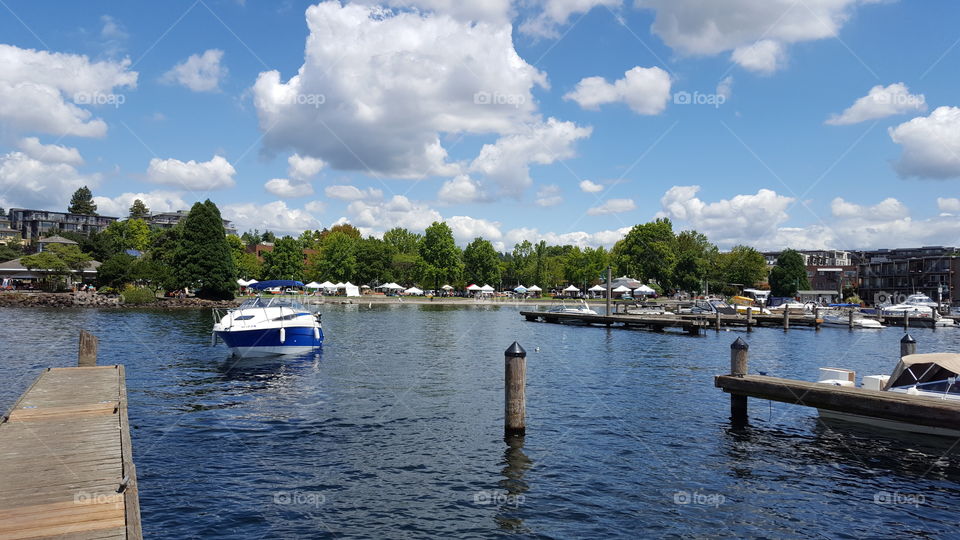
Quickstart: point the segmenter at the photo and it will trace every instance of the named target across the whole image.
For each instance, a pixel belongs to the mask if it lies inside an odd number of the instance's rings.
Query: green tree
[[[262,235],[256,228],[253,232],[249,231],[243,233],[240,237],[246,247],[250,248],[254,247],[260,243],[262,239]]]
[[[174,271],[178,264],[177,260],[183,235],[183,222],[174,227],[166,229],[159,229],[152,232],[150,245],[145,258],[151,263],[143,267],[148,274],[145,278],[156,288],[171,290],[178,288],[176,273]]]
[[[391,279],[399,284],[412,285],[418,281],[420,268],[423,266],[419,254],[399,253],[395,253],[392,257],[390,269]]]
[[[64,278],[76,272],[82,271],[92,259],[89,255],[83,253],[77,245],[67,244],[54,244],[49,246],[42,252],[32,255],[21,257],[21,263],[25,268],[47,272],[47,276],[44,280],[49,288],[54,288],[60,284]]]
[[[264,261],[261,273],[265,279],[272,280],[280,279],[289,280],[302,280],[304,271],[303,249],[300,243],[295,239],[289,236],[285,236],[274,243],[274,249],[263,254]]]
[[[236,277],[246,279],[259,279],[261,270],[261,264],[256,255],[247,251],[244,243],[241,238],[235,235],[227,235],[227,241],[230,246],[235,266],[237,273]]]
[[[149,209],[141,199],[135,199],[129,210],[128,219],[134,219],[145,220],[150,217],[151,214]]]
[[[391,269],[395,249],[391,245],[382,240],[372,237],[368,237],[357,242],[355,251],[357,266],[354,276],[358,284],[380,284],[393,280]]]
[[[92,192],[87,186],[83,186],[75,191],[71,198],[70,204],[67,210],[68,213],[90,215],[96,215],[97,206],[93,201]]]
[[[511,255],[511,276],[518,285],[526,284],[527,286],[534,284],[531,260],[533,252],[533,245],[527,240],[523,240],[522,242],[515,244],[514,248]]]
[[[679,289],[698,293],[703,291],[704,280],[708,279],[711,268],[716,262],[718,251],[705,235],[696,231],[683,231],[676,237],[677,253],[677,261],[674,270],[674,285]]]
[[[737,245],[732,248],[730,252],[722,253],[718,256],[718,276],[723,285],[737,285],[745,287],[750,287],[764,280],[767,274],[766,262],[762,254],[753,248],[741,245]]]
[[[674,269],[677,262],[677,252],[676,241],[670,220],[666,218],[660,218],[652,222],[635,225],[624,238],[616,243],[613,250],[618,273],[630,275],[642,280],[654,280],[665,288],[671,287]]]
[[[491,243],[481,237],[477,237],[467,245],[463,252],[464,275],[467,281],[479,284],[498,284],[501,278],[499,256]]]
[[[264,243],[276,243],[277,239],[274,233],[270,231],[266,231],[262,234],[261,241]]]
[[[111,253],[118,253],[128,249],[134,249],[140,251],[144,251],[149,247],[151,236],[151,232],[149,227],[145,221],[141,219],[129,219],[122,221],[116,221],[112,223],[103,231],[104,241],[108,243]]]
[[[419,245],[422,240],[422,235],[413,233],[402,227],[396,227],[384,233],[383,240],[394,248],[397,253],[406,254],[419,254]]]
[[[135,278],[135,266],[138,259],[125,253],[120,253],[104,261],[98,269],[97,276],[97,282],[100,287],[108,286],[118,289],[122,289],[125,284],[133,282]]]
[[[462,274],[463,268],[462,255],[454,240],[451,228],[444,222],[434,222],[426,229],[424,237],[419,247],[420,256],[422,260],[421,275],[424,281],[434,285],[434,290],[439,290],[441,282],[453,282],[458,280]]]
[[[22,249],[17,245],[0,245],[0,262],[4,262],[8,261],[13,260],[22,256]]]
[[[311,279],[318,281],[322,279],[338,282],[345,282],[355,279],[357,268],[356,248],[359,241],[348,233],[343,231],[337,231],[326,235],[321,243],[320,250],[308,259],[308,274]]]
[[[794,249],[786,249],[780,253],[775,266],[770,270],[769,279],[772,295],[778,297],[794,297],[798,290],[808,290],[810,287],[802,255]]]
[[[196,202],[183,222],[180,243],[177,251],[175,276],[178,287],[186,287],[197,288],[197,297],[209,299],[232,299],[236,288],[235,277],[235,269],[230,247],[226,239],[221,215],[216,205],[208,199],[204,203]]]

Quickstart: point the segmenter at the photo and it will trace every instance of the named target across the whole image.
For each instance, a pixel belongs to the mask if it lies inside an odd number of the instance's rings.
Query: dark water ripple
[[[78,330],[86,327],[101,337],[101,363],[125,363],[145,534],[157,538],[355,537],[359,538],[488,537],[775,537],[782,538],[943,537],[955,535],[955,509],[960,501],[960,463],[952,440],[908,437],[822,422],[810,409],[751,400],[751,426],[736,430],[728,422],[729,399],[713,386],[713,376],[729,369],[729,344],[740,335],[751,344],[751,369],[787,377],[814,379],[819,366],[849,367],[861,374],[889,373],[896,359],[901,331],[849,332],[835,329],[709,333],[702,337],[525,323],[513,308],[480,306],[325,306],[326,345],[319,354],[279,360],[235,361],[209,344],[210,312],[199,311],[0,310],[5,329],[0,355],[0,406],[7,408],[43,367],[73,364]],[[511,445],[502,441],[502,352],[515,338],[528,349],[528,437]],[[959,350],[960,331],[913,330],[922,352]]]

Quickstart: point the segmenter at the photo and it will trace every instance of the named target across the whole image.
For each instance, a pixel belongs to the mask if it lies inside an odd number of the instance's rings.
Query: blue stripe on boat
[[[285,343],[280,343],[280,329],[276,328],[264,329],[255,329],[239,331],[223,331],[217,332],[218,337],[230,348],[243,347],[281,347],[285,346],[316,347],[321,345],[324,337],[322,329],[320,329],[319,339],[314,339],[314,329],[310,327],[285,327]]]

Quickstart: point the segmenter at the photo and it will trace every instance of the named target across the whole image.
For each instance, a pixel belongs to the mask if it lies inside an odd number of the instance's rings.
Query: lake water
[[[524,322],[516,307],[377,305],[323,306],[326,342],[320,354],[276,360],[238,362],[210,343],[210,311],[129,311],[0,309],[4,325],[0,359],[0,405],[5,411],[45,366],[75,366],[77,332],[88,328],[100,337],[100,363],[125,363],[144,532],[149,538],[380,537],[605,537],[609,536],[926,537],[956,536],[956,509],[960,504],[960,465],[951,439],[901,437],[822,423],[813,409],[750,400],[750,426],[738,430],[729,425],[729,397],[713,386],[713,376],[729,370],[729,344],[740,335],[750,343],[750,371],[814,381],[820,366],[847,367],[864,374],[888,374],[895,364],[902,330],[850,331],[831,328],[709,333],[702,336]],[[527,437],[509,446],[503,439],[503,352],[515,339],[528,350]],[[919,352],[958,351],[960,330],[915,329]]]

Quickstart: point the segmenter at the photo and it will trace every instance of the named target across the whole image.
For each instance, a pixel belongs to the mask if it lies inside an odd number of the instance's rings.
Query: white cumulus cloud
[[[782,45],[776,41],[768,40],[761,40],[753,44],[735,48],[731,56],[733,61],[748,70],[764,74],[768,74],[772,73],[781,67],[785,60],[785,54]]]
[[[585,13],[598,6],[617,7],[621,5],[621,0],[540,0],[537,4],[542,9],[539,13],[523,22],[519,28],[521,32],[535,36],[548,37],[558,37],[558,27],[565,25],[573,14]]]
[[[55,163],[63,163],[75,166],[79,166],[84,164],[84,160],[79,152],[76,148],[53,144],[42,144],[37,137],[29,137],[21,139],[18,143],[18,148],[32,158],[42,162]]]
[[[210,49],[200,54],[195,54],[190,56],[185,60],[177,64],[162,76],[161,81],[172,84],[179,84],[195,92],[215,92],[220,90],[219,86],[221,82],[227,75],[227,68],[221,64],[224,52],[218,49]]]
[[[947,212],[951,213],[960,212],[960,199],[956,198],[943,198],[937,197],[937,203],[938,209],[942,212]]]
[[[333,185],[325,188],[325,195],[329,198],[350,201],[362,200],[363,199],[374,201],[383,199],[383,191],[375,188],[368,188],[363,190],[351,185]]]
[[[462,204],[478,202],[488,200],[479,182],[471,178],[467,175],[459,175],[454,178],[443,183],[438,193],[438,199],[441,203],[450,204]]]
[[[688,223],[695,229],[705,234],[715,243],[722,246],[727,246],[738,243],[754,244],[788,219],[787,209],[795,199],[780,195],[770,189],[761,189],[755,194],[737,195],[732,198],[708,203],[697,197],[700,186],[675,186],[669,189],[661,199],[663,214],[673,220],[680,220]]]
[[[38,160],[23,152],[16,151],[0,156],[0,191],[5,205],[37,209],[66,209],[69,199],[75,190],[86,185],[92,189],[99,185],[102,177],[98,174],[81,174],[72,164]]]
[[[584,180],[579,183],[580,188],[583,192],[590,193],[600,193],[605,188],[601,185],[596,183],[589,180]]]
[[[152,213],[165,212],[174,212],[180,210],[189,210],[192,204],[185,201],[181,192],[157,190],[148,192],[126,192],[120,195],[113,197],[95,196],[93,199],[98,208],[98,214],[119,217],[126,217],[129,213],[129,209],[135,200],[140,199]]]
[[[910,94],[908,89],[904,83],[900,82],[885,86],[877,85],[870,89],[867,95],[856,100],[854,104],[839,114],[832,115],[825,123],[831,125],[847,125],[910,112],[924,112],[927,108],[924,94]]]
[[[928,116],[915,118],[887,131],[894,142],[901,145],[903,149],[901,159],[893,165],[900,177],[917,177],[943,179],[960,177],[960,108],[944,106],[936,109]]]
[[[281,198],[294,198],[312,195],[314,192],[313,186],[308,182],[291,181],[290,179],[282,178],[275,178],[266,182],[264,186],[269,193]]]
[[[487,240],[496,241],[501,239],[502,235],[499,223],[477,218],[466,216],[454,216],[446,219],[446,223],[451,229],[455,240],[462,245],[468,243],[478,236],[482,237]]]
[[[635,202],[631,199],[618,198],[620,199],[610,199],[599,205],[588,209],[587,212],[588,215],[603,215],[627,212],[636,209]]]
[[[116,103],[119,98],[115,93],[116,89],[136,88],[138,73],[130,70],[131,60],[90,62],[87,56],[19,48],[11,45],[0,44],[0,123],[13,132],[39,132],[62,136],[103,137],[107,131],[107,125],[101,118],[95,118],[86,106]]]
[[[623,78],[610,83],[602,77],[590,77],[582,79],[573,91],[565,95],[564,99],[576,101],[581,107],[588,109],[598,109],[600,105],[619,102],[626,103],[636,114],[655,115],[664,111],[670,96],[671,80],[669,74],[659,67],[644,68],[637,66],[626,72]]]
[[[320,222],[307,211],[299,209],[289,208],[284,201],[275,201],[260,205],[253,203],[229,204],[222,207],[222,214],[224,218],[232,221],[239,231],[243,231],[255,229],[298,235],[305,230],[322,228]]]
[[[173,158],[165,159],[154,158],[150,161],[147,172],[147,180],[151,182],[191,190],[209,190],[233,187],[235,183],[233,177],[236,172],[233,166],[223,157],[216,155],[208,162],[199,162],[192,160],[185,162]]]
[[[389,200],[382,202],[369,202],[361,200],[355,200],[348,205],[347,212],[350,217],[350,222],[359,227],[365,227],[378,234],[395,227],[402,227],[415,231],[424,231],[433,221],[444,221],[440,213],[424,204],[413,201],[402,195],[395,195]]]
[[[323,160],[307,156],[301,156],[298,154],[293,154],[288,159],[288,174],[296,180],[305,181],[316,175],[324,168],[325,164]]]
[[[894,198],[887,198],[875,205],[869,206],[865,206],[849,202],[840,197],[836,197],[831,203],[831,212],[834,217],[845,218],[855,218],[865,221],[885,221],[908,217],[910,212],[903,203]]]
[[[563,202],[562,192],[560,186],[552,184],[543,186],[537,191],[536,195],[535,204],[542,207],[548,207],[555,206]]]

